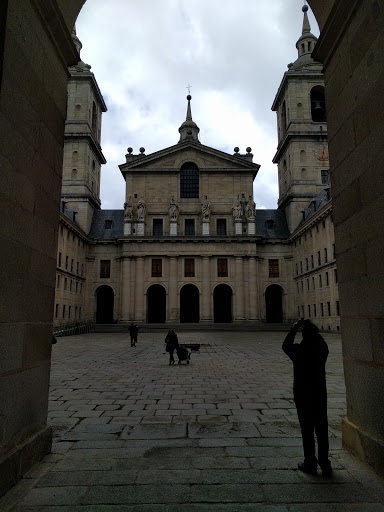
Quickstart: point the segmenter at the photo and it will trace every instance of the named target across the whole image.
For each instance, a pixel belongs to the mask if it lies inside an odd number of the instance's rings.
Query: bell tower
[[[300,222],[302,216],[301,212],[315,195],[319,193],[328,183],[328,171],[329,167],[327,137],[327,127],[324,88],[324,77],[322,71],[322,64],[314,61],[311,55],[317,40],[310,30],[310,26],[307,14],[308,6],[304,5],[302,10],[304,14],[302,33],[296,44],[298,55],[297,61],[288,65],[288,71],[285,72],[271,109],[277,113],[278,141],[277,151],[272,161],[278,165],[279,196],[278,205],[279,209],[285,210],[290,233],[294,231]]]
[[[94,210],[100,208],[100,183],[101,165],[106,163],[100,144],[101,130],[101,121],[102,113],[107,111],[103,98],[90,66],[79,60],[78,64],[69,68],[69,76],[67,96],[67,118],[65,124],[65,135],[63,165],[62,194],[66,201],[67,207],[77,211],[76,222],[88,234],[91,224]],[[80,57],[81,43],[77,37],[75,31],[71,34]]]

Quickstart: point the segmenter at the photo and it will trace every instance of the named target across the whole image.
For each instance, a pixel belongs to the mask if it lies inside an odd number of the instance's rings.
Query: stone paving
[[[92,334],[62,338],[53,346],[49,420],[55,433],[52,453],[30,471],[22,481],[0,500],[0,511],[5,512],[198,512],[375,512],[384,511],[384,484],[369,468],[346,453],[341,446],[341,418],[345,413],[345,390],[343,379],[340,338],[337,334],[325,334],[330,350],[327,371],[331,456],[334,472],[331,478],[301,474],[296,468],[302,457],[301,439],[292,397],[292,365],[280,348],[284,334],[269,332],[182,332],[178,338],[181,343],[202,343],[200,353],[191,352],[191,364],[169,366],[163,343],[165,333],[140,333],[137,347],[132,347],[126,334]]]

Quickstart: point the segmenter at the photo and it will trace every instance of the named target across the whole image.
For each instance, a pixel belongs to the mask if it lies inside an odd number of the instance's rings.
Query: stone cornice
[[[272,160],[273,163],[278,163],[281,158],[282,154],[284,153],[291,142],[296,139],[299,140],[309,140],[321,142],[327,142],[328,137],[327,130],[312,132],[308,130],[300,131],[289,131],[289,127],[284,139],[280,143],[274,156]],[[317,123],[313,122],[313,124],[317,124],[322,126],[326,126],[326,122],[321,122]]]
[[[88,71],[81,72],[72,70],[73,68],[69,70],[70,74],[70,80],[74,81],[83,80],[87,80],[91,81],[95,94],[97,97],[102,109],[102,112],[107,112],[107,107],[101,92],[94,75],[92,72]]]
[[[65,69],[78,63],[79,59],[79,55],[72,39],[71,33],[69,32],[59,7],[58,6],[56,0],[31,0],[31,4],[41,19],[42,21],[42,26],[45,30],[50,40]]]
[[[76,132],[66,132],[64,136],[65,137],[65,141],[72,140],[86,139],[96,154],[101,164],[106,164],[107,162],[102,152],[102,148],[101,147],[91,132],[86,133]],[[77,122],[69,121],[65,124],[73,124]],[[83,122],[80,123],[83,124]]]
[[[337,47],[339,47],[349,25],[358,8],[358,7],[362,0],[351,0],[347,1],[335,2],[333,7],[321,32],[321,34],[312,54],[313,58],[318,61],[323,62],[325,69],[328,65]]]
[[[317,224],[321,220],[328,216],[332,214],[332,202],[330,202],[317,212],[309,219],[303,224],[298,227],[292,234],[289,241],[293,241],[301,236],[307,231]]]

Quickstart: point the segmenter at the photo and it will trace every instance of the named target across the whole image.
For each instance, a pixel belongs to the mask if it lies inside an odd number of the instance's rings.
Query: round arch
[[[114,298],[115,294],[113,289],[107,285],[101,285],[95,290],[96,306],[96,323],[101,324],[108,324],[113,323],[114,307]]]
[[[199,290],[196,285],[190,284],[186,284],[181,288],[180,293],[180,323],[199,323],[200,319],[200,294]]]
[[[218,285],[214,288],[213,296],[214,323],[230,323],[233,321],[232,306],[232,299],[233,295],[232,288],[227,284],[222,283]]]
[[[148,323],[166,323],[166,290],[162,285],[158,284],[153,284],[148,288],[147,293],[147,319]]]
[[[280,285],[272,284],[266,288],[265,293],[265,301],[266,321],[269,323],[283,323],[283,289]]]

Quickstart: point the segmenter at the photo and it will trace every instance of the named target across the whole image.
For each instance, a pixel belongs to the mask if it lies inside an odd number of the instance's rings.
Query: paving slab
[[[107,334],[91,334],[62,338],[52,349],[52,360],[49,419],[54,435],[52,453],[30,471],[21,482],[0,499],[0,512],[329,512],[384,512],[384,483],[369,468],[343,450],[341,440],[341,420],[346,410],[340,337],[336,334],[325,334],[330,350],[327,372],[329,407],[330,456],[334,470],[332,478],[302,474],[296,467],[302,460],[301,436],[292,395],[292,365],[281,349],[283,333],[193,331],[180,333],[180,342],[205,342],[199,354],[193,354],[190,365],[175,365],[170,367],[157,333],[141,333],[139,347],[131,348],[128,336],[123,333]]]

